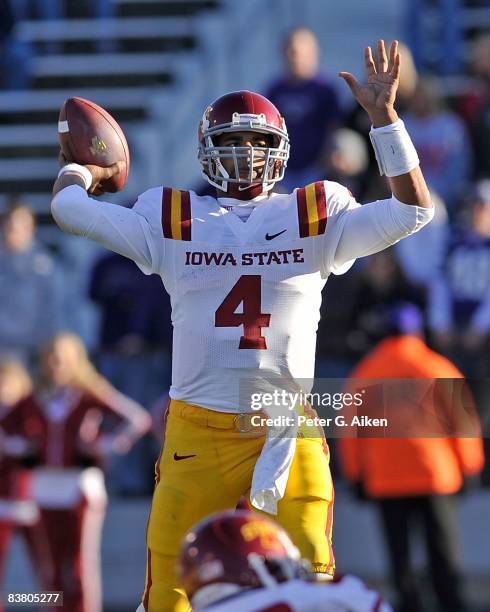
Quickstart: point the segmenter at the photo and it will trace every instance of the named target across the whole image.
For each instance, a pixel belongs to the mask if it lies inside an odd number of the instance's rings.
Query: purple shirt
[[[317,76],[310,80],[304,81],[293,81],[286,78],[277,81],[270,86],[265,94],[277,107],[285,119],[291,143],[291,151],[288,167],[295,170],[300,170],[314,165],[319,157],[325,142],[328,130],[340,117],[340,111],[338,97],[332,85],[323,77]]]

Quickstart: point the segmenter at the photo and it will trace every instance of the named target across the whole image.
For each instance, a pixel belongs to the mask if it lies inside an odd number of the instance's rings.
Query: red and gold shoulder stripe
[[[191,212],[190,195],[188,191],[182,191],[171,188],[163,188],[162,201],[162,225],[164,237],[171,239],[189,241],[191,240]]]
[[[299,231],[300,237],[318,236],[324,233],[327,225],[327,208],[324,181],[317,181],[297,190],[297,203],[298,211]]]

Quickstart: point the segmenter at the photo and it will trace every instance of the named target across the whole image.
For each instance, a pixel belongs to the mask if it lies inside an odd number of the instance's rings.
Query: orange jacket
[[[477,474],[482,470],[484,463],[483,443],[480,434],[470,438],[427,437],[387,438],[343,438],[339,440],[339,454],[343,473],[348,480],[362,483],[367,494],[371,497],[391,497],[454,493],[461,488],[464,476]],[[422,340],[415,336],[402,336],[385,339],[361,361],[352,374],[352,378],[372,379],[389,378],[463,378],[461,372],[447,359],[428,348]]]

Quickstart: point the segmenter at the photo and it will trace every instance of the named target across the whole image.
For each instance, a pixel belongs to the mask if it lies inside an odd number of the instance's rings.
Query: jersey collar
[[[241,244],[246,244],[253,241],[258,226],[263,223],[264,217],[270,206],[262,202],[269,197],[267,196],[259,196],[252,200],[246,202],[231,198],[217,198],[217,205],[220,213],[234,235]],[[247,207],[253,208],[248,219],[244,221],[231,210],[235,206],[240,208]]]

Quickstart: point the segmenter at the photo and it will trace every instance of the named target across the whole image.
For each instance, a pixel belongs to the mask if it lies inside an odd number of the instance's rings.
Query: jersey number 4
[[[271,315],[261,312],[261,275],[242,275],[215,312],[215,327],[236,327],[243,325],[245,334],[240,338],[239,349],[267,349],[266,340],[261,334],[261,328],[269,327]],[[241,303],[243,305],[241,314],[236,312]]]

